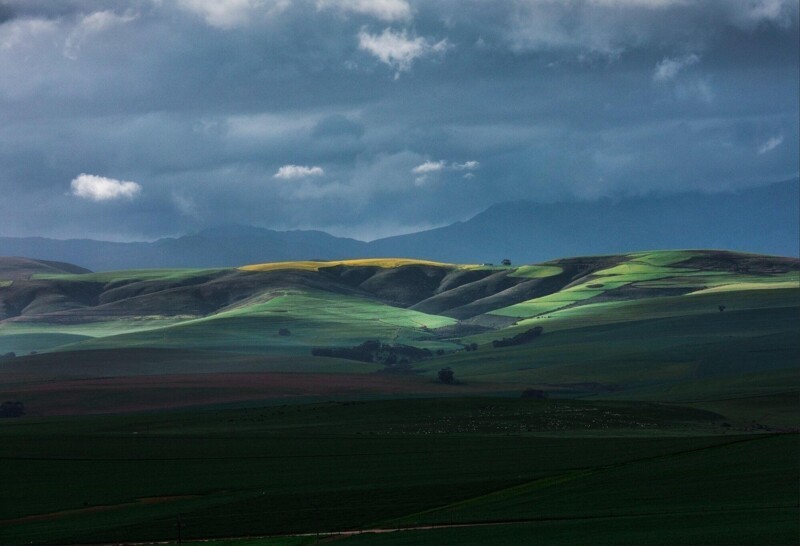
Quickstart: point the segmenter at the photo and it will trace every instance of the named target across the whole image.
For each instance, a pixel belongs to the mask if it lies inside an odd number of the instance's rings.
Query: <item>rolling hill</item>
[[[98,273],[42,272],[6,280],[0,291],[0,354],[16,353],[0,365],[0,374],[10,378],[26,374],[42,379],[248,372],[280,373],[383,374],[394,379],[380,388],[408,392],[445,388],[434,381],[439,368],[452,367],[462,389],[481,392],[517,392],[532,387],[557,395],[681,400],[772,394],[800,388],[795,360],[800,352],[800,259],[717,251],[659,251],[553,260],[542,264],[515,266],[464,265],[412,260],[371,259],[328,262],[289,262],[258,264],[235,269],[134,270]],[[3,261],[5,271],[17,262]]]

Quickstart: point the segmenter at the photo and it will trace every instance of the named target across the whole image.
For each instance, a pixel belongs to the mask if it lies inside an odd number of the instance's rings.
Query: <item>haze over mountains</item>
[[[62,240],[33,237],[16,238],[0,237],[0,256],[20,256],[73,263],[94,270],[165,267],[224,267],[260,262],[303,259],[336,259],[358,257],[402,256],[462,263],[497,262],[506,257],[517,263],[534,263],[566,256],[608,254],[660,248],[715,248],[777,255],[798,256],[800,244],[800,179],[742,191],[709,195],[692,193],[586,202],[543,204],[524,201],[494,205],[469,220],[430,230],[367,242],[333,236],[321,231],[278,231],[250,226],[232,225],[212,227],[191,235],[148,242],[120,243],[91,240]]]

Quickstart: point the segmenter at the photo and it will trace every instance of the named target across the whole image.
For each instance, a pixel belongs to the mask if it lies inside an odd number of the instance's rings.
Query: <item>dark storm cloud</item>
[[[710,192],[761,184],[798,175],[798,8],[796,2],[779,0],[715,1],[661,0],[506,1],[306,0],[147,0],[114,2],[19,0],[0,2],[0,210],[0,235],[32,234],[134,238],[178,233],[210,224],[232,221],[278,227],[320,227],[367,238],[461,219],[498,201],[526,198],[544,201],[694,189]],[[142,189],[132,198],[91,201],[70,193],[70,183],[82,173],[138,184]],[[322,174],[285,179],[272,176],[286,165],[317,167]],[[413,169],[427,163],[445,165],[420,182]],[[468,173],[452,167],[472,161],[481,165]]]

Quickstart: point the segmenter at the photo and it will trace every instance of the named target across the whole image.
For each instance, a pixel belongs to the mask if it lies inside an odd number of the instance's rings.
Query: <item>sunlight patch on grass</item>
[[[561,267],[544,265],[525,265],[517,268],[510,276],[514,277],[535,278],[546,278],[560,274],[563,270]]]
[[[726,292],[732,292],[752,290],[756,290],[793,288],[795,289],[800,288],[800,281],[778,281],[774,282],[738,282],[729,284],[725,284],[699,290],[688,295],[695,295],[711,293]]]

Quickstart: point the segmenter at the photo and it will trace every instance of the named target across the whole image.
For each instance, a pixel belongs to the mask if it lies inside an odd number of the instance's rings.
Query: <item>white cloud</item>
[[[400,73],[408,70],[416,59],[426,56],[444,53],[450,47],[446,38],[436,43],[421,37],[409,37],[407,31],[397,32],[387,28],[380,35],[374,35],[362,30],[358,35],[360,49],[367,51],[395,70],[395,80],[399,77]]]
[[[477,169],[480,165],[479,161],[471,160],[460,164],[458,163],[452,163],[452,168],[455,170],[467,170],[469,171]]]
[[[364,15],[368,15],[387,22],[396,21],[405,21],[410,19],[412,13],[411,8],[406,0],[316,0],[317,9],[333,9],[343,12],[350,12]]]
[[[757,151],[760,156],[772,150],[783,144],[784,139],[783,135],[779,135],[770,138],[765,142],[759,146]]]
[[[82,173],[77,177],[71,181],[71,192],[74,196],[97,202],[113,200],[123,198],[132,199],[138,195],[141,191],[141,187],[138,183],[130,181],[122,181],[116,179]]]
[[[437,161],[427,161],[413,168],[411,172],[417,176],[414,181],[415,185],[420,186],[427,182],[429,175],[446,171],[473,171],[481,165],[478,161],[472,160],[461,163],[454,162],[449,164],[443,160]],[[464,178],[472,178],[475,176],[471,173],[467,173]]]
[[[417,166],[412,169],[412,173],[415,174],[422,175],[431,173],[441,171],[445,168],[446,164],[444,160],[438,161],[427,161]]]
[[[75,60],[84,42],[91,36],[121,25],[128,23],[136,19],[136,15],[127,11],[124,15],[118,15],[112,11],[107,10],[105,11],[98,11],[82,17],[80,21],[67,37],[63,49],[63,54],[67,59]]]
[[[227,30],[245,25],[255,16],[259,14],[270,16],[279,14],[291,5],[290,0],[179,0],[179,6],[185,10],[202,17],[208,25],[220,29]]]
[[[696,54],[692,53],[681,57],[670,58],[666,58],[662,60],[656,65],[653,76],[653,80],[657,82],[666,82],[674,79],[681,71],[690,66],[696,64],[700,61],[700,57]]]
[[[292,179],[303,178],[311,176],[320,176],[324,175],[324,171],[321,167],[315,166],[312,167],[295,165],[283,165],[273,176],[274,178],[285,179]]]
[[[408,179],[407,175],[414,165],[418,165],[423,158],[417,154],[406,150],[391,154],[381,153],[374,156],[357,159],[352,171],[341,179],[330,176],[315,178],[301,178],[286,184],[277,184],[276,189],[281,197],[290,201],[316,201],[327,199],[329,203],[336,203],[350,208],[349,213],[356,214],[373,202],[377,195],[396,195],[409,191]],[[335,209],[327,206],[323,213],[334,213]],[[317,223],[320,218],[314,218]]]

